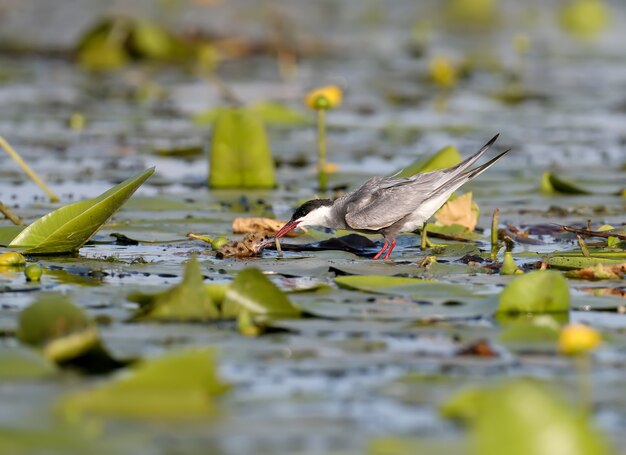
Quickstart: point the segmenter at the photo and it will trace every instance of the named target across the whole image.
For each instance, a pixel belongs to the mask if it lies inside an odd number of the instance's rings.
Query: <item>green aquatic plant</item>
[[[224,108],[218,115],[215,121],[211,145],[208,184],[210,188],[274,188],[276,184],[274,164],[265,127],[255,113],[246,108]]]
[[[22,231],[10,242],[9,247],[19,249],[28,254],[70,253],[79,250],[121,207],[132,195],[154,172],[153,167],[124,181],[97,197],[65,206],[54,211],[39,219]]]

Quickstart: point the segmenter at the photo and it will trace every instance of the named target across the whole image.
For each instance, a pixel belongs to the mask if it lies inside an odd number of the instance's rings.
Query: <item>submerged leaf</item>
[[[409,177],[419,173],[424,173],[446,168],[457,164],[462,161],[462,157],[456,148],[452,146],[446,146],[429,158],[419,160],[400,171],[395,177]]]
[[[138,320],[183,321],[191,321],[214,320],[219,319],[219,309],[206,289],[200,265],[194,256],[188,261],[181,283],[161,293],[150,295],[137,293],[127,296],[128,300],[140,303],[140,309],[133,319]]]
[[[90,389],[69,394],[60,400],[59,407],[68,415],[91,413],[122,417],[156,419],[163,418],[189,419],[216,414],[217,410],[214,397],[226,391],[229,387],[218,378],[214,349],[204,348],[172,352],[160,357],[143,362],[126,374],[122,375],[103,385]]]
[[[590,194],[590,192],[580,187],[569,181],[560,178],[549,172],[544,172],[541,181],[541,192],[546,195],[559,194],[581,195]]]
[[[443,225],[460,225],[472,231],[475,229],[478,220],[479,212],[479,208],[476,202],[473,200],[471,191],[445,203],[434,215],[437,222]]]
[[[110,189],[98,197],[68,205],[52,212],[39,219],[25,229],[8,245],[13,248],[23,248],[25,253],[34,254],[67,253],[79,250],[121,207],[132,195],[154,172],[154,167],[144,172],[130,178]]]
[[[274,165],[264,125],[254,113],[244,108],[229,108],[220,112],[214,126],[210,153],[209,188],[272,188],[276,185]]]
[[[289,301],[288,297],[265,276],[262,272],[257,269],[243,269],[237,276],[232,284],[226,292],[222,309],[223,317],[233,317],[239,314],[240,309],[244,308],[254,316],[262,316],[268,318],[295,318],[300,317],[301,312]]]
[[[567,281],[558,271],[534,271],[525,275],[519,276],[509,283],[500,295],[498,312],[511,313],[530,313],[563,312],[569,311],[570,293]]]

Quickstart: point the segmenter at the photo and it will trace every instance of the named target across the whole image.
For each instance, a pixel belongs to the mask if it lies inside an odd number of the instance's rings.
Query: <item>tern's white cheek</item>
[[[331,207],[322,206],[308,213],[305,217],[301,218],[300,226],[327,226],[329,217],[331,211]]]

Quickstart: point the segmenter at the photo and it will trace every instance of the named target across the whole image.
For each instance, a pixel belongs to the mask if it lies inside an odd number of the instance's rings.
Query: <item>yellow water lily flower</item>
[[[458,80],[458,73],[457,69],[451,61],[451,60],[446,57],[440,56],[436,56],[429,62],[429,75],[431,80],[437,85],[445,88],[449,88],[455,86]]]
[[[559,338],[559,349],[562,354],[569,355],[579,355],[594,349],[601,343],[601,336],[596,330],[589,326],[584,324],[572,324],[562,327]]]
[[[332,109],[339,106],[341,103],[343,94],[341,88],[336,85],[329,85],[314,89],[307,94],[305,99],[305,103],[309,108],[314,110],[327,109]]]

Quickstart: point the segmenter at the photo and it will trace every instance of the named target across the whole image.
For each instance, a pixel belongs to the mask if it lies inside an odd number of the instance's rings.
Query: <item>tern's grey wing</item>
[[[428,175],[424,174],[409,178],[385,178],[375,177],[365,182],[363,186],[346,196],[341,203],[343,216],[348,227],[358,230],[379,230],[390,226],[415,211],[432,190],[437,181],[441,178],[441,174],[432,173]]]

